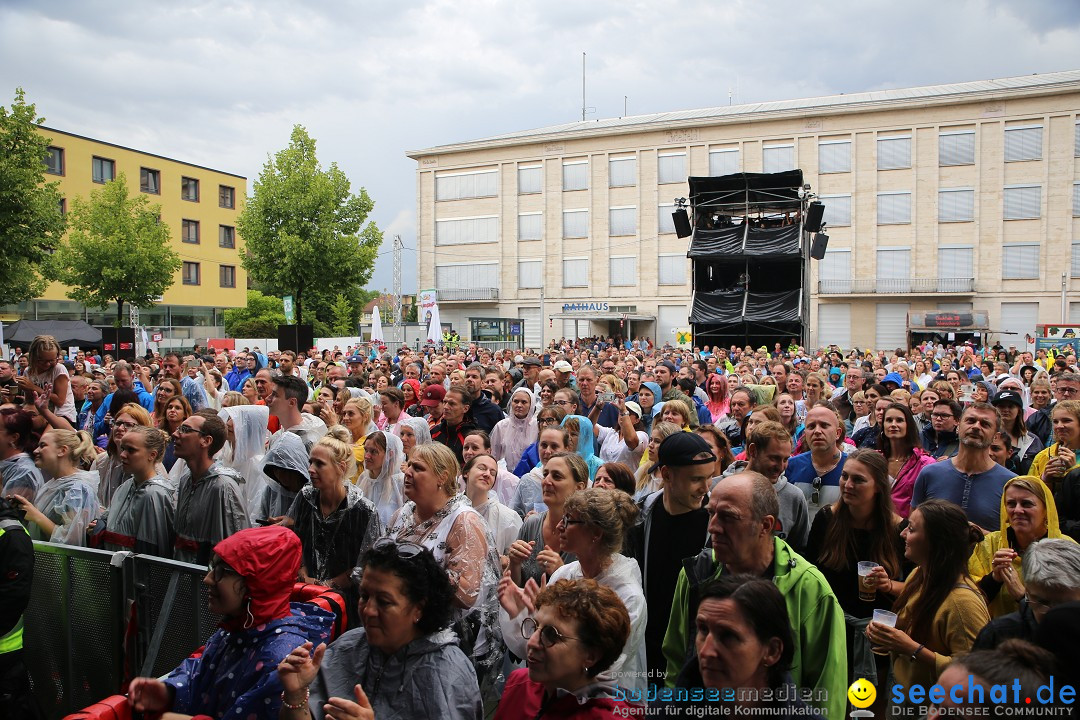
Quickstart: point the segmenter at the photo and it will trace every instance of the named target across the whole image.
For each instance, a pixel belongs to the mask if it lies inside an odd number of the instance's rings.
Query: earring
[[[251,599],[249,595],[246,602],[246,609],[247,619],[243,625],[244,629],[250,628],[254,623],[254,617],[251,611]]]

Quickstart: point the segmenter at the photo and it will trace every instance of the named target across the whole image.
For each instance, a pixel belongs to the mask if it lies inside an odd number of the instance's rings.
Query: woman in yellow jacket
[[[1080,449],[1080,400],[1066,400],[1058,403],[1051,409],[1054,443],[1037,454],[1032,462],[1029,473],[1041,479],[1052,492],[1056,492],[1061,479],[1072,469],[1078,467],[1078,449]]]
[[[991,616],[996,617],[1017,611],[1019,601],[1026,593],[1021,572],[1021,562],[1023,554],[1031,544],[1045,538],[1071,539],[1060,532],[1056,506],[1053,495],[1039,477],[1031,475],[1016,477],[1006,483],[1002,495],[1000,530],[988,534],[975,548],[969,561],[969,572],[987,598]]]

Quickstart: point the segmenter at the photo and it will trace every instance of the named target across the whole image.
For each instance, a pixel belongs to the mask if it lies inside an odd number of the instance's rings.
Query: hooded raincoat
[[[386,450],[381,468],[377,477],[372,477],[370,471],[366,470],[361,474],[356,487],[373,503],[383,526],[388,525],[393,515],[404,504],[404,478],[402,467],[405,458],[402,442],[396,434],[386,431],[375,431],[383,433],[386,441]]]
[[[204,714],[216,718],[241,718],[247,720],[276,720],[280,711],[282,689],[276,666],[295,648],[308,641],[316,645],[329,640],[334,618],[332,614],[313,605],[289,602],[301,555],[300,542],[290,530],[278,525],[244,530],[216,544],[212,550],[243,577],[250,601],[241,617],[225,618],[220,629],[210,637],[200,658],[188,658],[163,681],[176,692],[171,711],[188,714]]]
[[[237,532],[249,527],[249,521],[238,482],[238,473],[215,461],[204,475],[196,479],[192,478],[190,471],[184,472],[178,488],[175,526],[176,532],[174,559],[195,564],[205,564],[209,562],[212,549],[214,545]]]
[[[1010,486],[1022,479],[1032,482],[1040,490],[1046,516],[1046,538],[1073,540],[1069,536],[1063,535],[1060,529],[1055,499],[1041,479],[1033,475],[1015,477],[1004,485],[1001,498],[1000,530],[987,534],[975,548],[969,560],[968,572],[986,595],[991,618],[1018,611],[1018,603],[1004,586],[992,577],[992,560],[998,550],[1008,548],[1015,550],[1019,555],[1013,560],[1013,567],[1022,583],[1022,552],[1017,545],[1016,537],[1010,525],[1006,507],[1006,494]]]
[[[56,527],[50,536],[45,536],[36,524],[31,523],[28,529],[31,539],[78,546],[87,546],[86,530],[90,522],[96,518],[100,509],[96,491],[98,475],[91,471],[76,471],[64,478],[54,478],[44,483],[34,496],[34,504]]]
[[[594,452],[596,438],[592,423],[588,418],[578,415],[567,415],[562,422],[562,426],[566,426],[566,421],[572,418],[578,421],[579,431],[575,452],[584,459],[589,469],[589,481],[590,485],[597,471],[603,462]]]
[[[173,488],[163,476],[157,474],[139,486],[130,475],[115,493],[112,503],[98,522],[94,537],[102,542],[104,549],[114,552],[124,550],[166,558],[172,558],[175,535],[175,498]]]
[[[220,419],[227,424],[231,419],[234,429],[235,447],[227,443],[221,456],[223,465],[236,471],[240,477],[245,505],[253,521],[268,480],[262,473],[263,458],[269,434],[267,428],[269,417],[269,407],[257,405],[239,405],[220,409],[219,414]]]
[[[516,467],[525,449],[537,440],[537,430],[536,415],[539,410],[539,404],[535,395],[527,388],[517,388],[510,394],[511,410],[507,417],[497,423],[491,433],[492,456],[497,460],[504,460],[507,467]],[[513,396],[522,394],[528,397],[529,403],[528,410],[524,418],[517,418],[513,413],[512,404]]]
[[[285,433],[277,438],[263,457],[263,474],[267,476],[267,483],[253,518],[255,522],[273,517],[280,517],[286,515],[297,494],[285,488],[267,472],[267,468],[277,468],[293,472],[304,478],[308,478],[309,457],[302,440],[292,433]]]
[[[394,430],[394,434],[400,437],[400,428],[405,425],[409,426],[412,430],[416,439],[416,446],[432,443],[430,427],[426,419],[422,417],[403,417],[399,425]]]
[[[14,494],[33,500],[39,490],[44,483],[40,470],[36,466],[28,453],[18,453],[7,459],[0,461],[0,480],[2,480],[2,496]]]

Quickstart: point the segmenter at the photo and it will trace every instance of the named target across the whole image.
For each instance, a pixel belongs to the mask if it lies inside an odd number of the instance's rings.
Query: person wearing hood
[[[1042,480],[1033,475],[1015,477],[1006,483],[1001,498],[1001,529],[990,533],[976,546],[969,561],[969,572],[987,599],[991,617],[996,617],[1017,611],[1019,602],[1026,594],[1022,572],[1022,562],[1025,551],[1034,543],[1045,538],[1073,540],[1069,536],[1063,535],[1059,526],[1056,504],[1053,496]]]
[[[428,549],[414,543],[382,538],[361,558],[362,574],[358,567],[352,578],[359,584],[359,613],[363,627],[348,631],[328,647],[311,641],[295,648],[276,668],[284,692],[280,720],[325,720],[327,706],[333,706],[332,717],[376,717],[380,720],[414,720],[422,717],[455,720],[481,720],[484,714],[477,678],[468,658],[458,646],[455,634],[449,629],[454,613],[454,591],[444,569]]]
[[[327,642],[335,620],[333,614],[310,604],[289,602],[301,558],[301,543],[294,533],[282,526],[245,529],[217,543],[203,584],[209,588],[208,612],[222,616],[220,628],[210,637],[200,657],[186,659],[164,679],[141,677],[133,679],[128,692],[134,710],[149,713],[167,712],[255,720],[275,720],[279,717],[283,687],[276,668],[295,646],[308,642]]]
[[[370,433],[377,431],[377,427],[372,421],[372,403],[369,397],[355,396],[346,401],[342,409],[341,422],[351,433],[353,444],[353,451],[358,470],[357,475],[350,478],[350,482],[356,483],[362,470],[364,461],[364,442]]]
[[[569,447],[579,455],[585,461],[589,471],[589,484],[591,484],[596,472],[604,462],[594,453],[595,443],[595,434],[592,423],[588,418],[578,415],[567,415],[562,422],[562,426],[569,435]]]
[[[402,471],[405,455],[401,439],[396,435],[388,431],[376,431],[368,434],[364,442],[364,472],[360,475],[357,486],[366,498],[371,501],[376,509],[383,526],[387,526],[392,516],[404,503],[403,487],[404,477]]]
[[[400,387],[404,395],[404,405],[403,410],[405,414],[415,417],[414,413],[410,411],[417,407],[421,398],[422,390],[419,380],[412,378],[406,378],[401,382]],[[409,387],[410,392],[405,389]]]
[[[261,471],[268,438],[267,424],[270,417],[268,407],[260,405],[240,405],[221,409],[218,416],[226,423],[228,439],[221,458],[222,464],[236,471],[243,480],[242,487],[245,504],[253,520],[258,509],[266,487],[266,479]]]
[[[97,473],[81,469],[96,457],[92,436],[86,431],[75,432],[70,430],[50,429],[43,434],[34,453],[35,464],[51,479],[44,483],[36,493],[32,502],[22,495],[12,493],[9,497],[24,510],[30,536],[34,540],[82,546],[87,544],[86,530],[101,508],[95,491],[99,479]]]
[[[242,354],[237,358],[238,366],[225,377],[231,390],[239,392],[243,388],[244,384],[249,378],[253,378],[259,369],[264,366],[259,364],[259,355],[255,353]]]
[[[264,454],[262,472],[268,479],[265,489],[254,514],[253,522],[257,524],[279,523],[283,521],[297,494],[309,481],[308,465],[309,457],[299,437],[290,433],[281,436],[273,446]]]
[[[539,433],[546,427],[556,426],[561,428],[561,423],[566,414],[565,410],[559,406],[553,404],[546,407],[541,407],[536,415],[537,435],[537,440],[531,444],[524,450],[520,459],[513,470],[513,474],[519,478],[524,476],[539,465],[540,461],[539,452]]]
[[[504,460],[506,467],[515,467],[519,462],[525,450],[536,441],[538,432],[535,418],[539,408],[535,395],[528,388],[520,387],[512,391],[509,402],[509,415],[495,425],[490,434],[493,456],[498,460]]]
[[[364,495],[359,486],[347,482],[354,461],[348,430],[339,425],[333,427],[311,450],[309,464],[310,483],[301,488],[287,514],[289,524],[302,541],[303,555],[299,576],[301,581],[330,587],[348,595],[353,589],[349,583],[349,577],[356,560],[382,533],[382,525],[375,507]]]
[[[636,401],[642,409],[642,428],[645,433],[651,433],[651,429],[654,419],[657,414],[657,406],[662,403],[662,391],[658,383],[647,381],[641,383],[636,397]]]
[[[508,678],[495,715],[495,720],[523,720],[543,717],[604,720],[617,717],[629,717],[642,711],[627,702],[622,692],[603,676],[621,657],[632,629],[631,616],[615,591],[594,579],[565,579],[549,584],[535,596],[535,613],[524,616],[514,629],[515,638],[521,638],[528,668],[515,670]]]
[[[395,433],[401,440],[403,448],[403,457],[407,459],[408,455],[414,447],[432,442],[430,427],[427,421],[421,417],[411,417],[403,419],[400,425],[395,429]]]

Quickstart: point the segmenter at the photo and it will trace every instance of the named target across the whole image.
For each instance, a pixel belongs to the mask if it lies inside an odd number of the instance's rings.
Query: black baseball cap
[[[1024,405],[1023,397],[1016,391],[1010,389],[1006,389],[998,392],[991,401],[992,405],[996,406],[1008,403],[1013,404],[1022,409]]]
[[[701,436],[695,433],[680,431],[664,439],[658,449],[658,460],[649,470],[650,475],[659,467],[684,467],[715,463],[717,458],[708,444]]]

